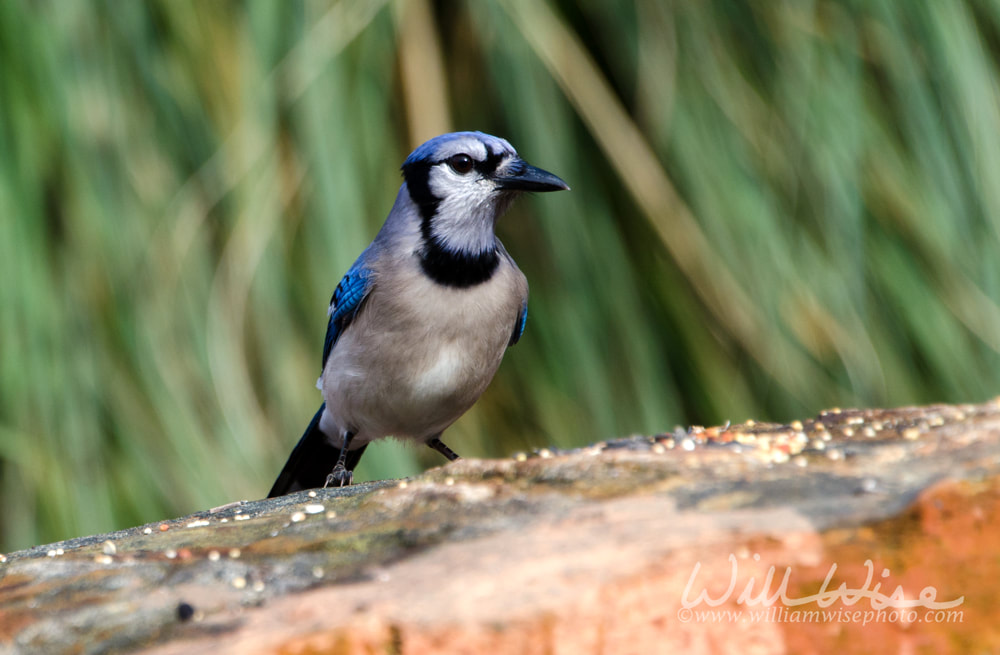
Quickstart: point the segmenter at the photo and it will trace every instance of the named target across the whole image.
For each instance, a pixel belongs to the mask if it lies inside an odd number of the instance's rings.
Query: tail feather
[[[325,402],[317,412],[297,444],[268,494],[268,499],[296,491],[322,487],[338,458],[340,449],[332,445],[319,426],[321,417],[325,408]],[[357,465],[367,445],[347,453],[346,468],[353,471]]]

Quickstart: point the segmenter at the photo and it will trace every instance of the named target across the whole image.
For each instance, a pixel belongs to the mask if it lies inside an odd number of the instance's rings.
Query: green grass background
[[[448,432],[446,441],[465,456],[501,456],[541,446],[576,446],[608,437],[744,419],[787,421],[830,407],[983,400],[1000,394],[1000,4],[989,0],[666,1],[532,0],[150,1],[0,1],[0,550],[138,524],[264,494],[321,399],[316,389],[328,299],[340,276],[375,233],[395,198],[401,161],[416,143],[451,129],[479,129],[508,138],[527,160],[563,176],[574,191],[521,199],[498,230],[533,285],[529,327],[482,401]],[[392,442],[369,449],[358,479],[408,475],[443,461],[434,453]]]

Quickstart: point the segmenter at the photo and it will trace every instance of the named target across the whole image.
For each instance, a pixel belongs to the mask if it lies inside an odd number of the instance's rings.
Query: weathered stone
[[[500,461],[463,460],[405,482],[377,482],[240,504],[179,519],[9,554],[0,564],[0,652],[51,653],[107,652],[196,653],[458,653],[989,652],[1000,649],[999,595],[992,587],[1000,567],[991,545],[1000,533],[1000,406],[989,404],[880,410],[833,410],[791,425],[749,423],[611,441],[587,448]]]

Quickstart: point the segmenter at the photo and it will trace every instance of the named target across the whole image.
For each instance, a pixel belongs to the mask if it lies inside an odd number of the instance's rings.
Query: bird
[[[475,403],[493,379],[507,348],[517,343],[526,328],[528,301],[528,281],[495,234],[496,223],[518,196],[526,192],[550,192],[570,189],[562,179],[523,160],[507,140],[478,131],[441,134],[417,147],[401,165],[403,183],[382,228],[337,285],[330,301],[320,380],[316,381],[324,401],[304,432],[269,492],[269,498],[305,489],[352,484],[353,472],[369,442],[389,437],[423,443],[453,461],[460,457],[441,441],[441,434]]]

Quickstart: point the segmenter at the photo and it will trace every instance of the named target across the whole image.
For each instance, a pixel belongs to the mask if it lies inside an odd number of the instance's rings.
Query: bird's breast
[[[323,391],[328,407],[347,428],[361,432],[365,441],[387,435],[426,438],[447,427],[470,407],[488,386],[499,366],[527,291],[526,280],[516,267],[506,262],[492,279],[475,287],[458,289],[443,286],[419,275],[408,279],[383,276],[354,323],[343,334],[329,357],[323,376]]]
[[[463,386],[468,376],[465,372],[468,362],[468,351],[455,343],[447,343],[435,348],[436,352],[429,352],[422,371],[417,372],[413,379],[413,392],[418,396],[432,398],[453,393],[455,389]]]

